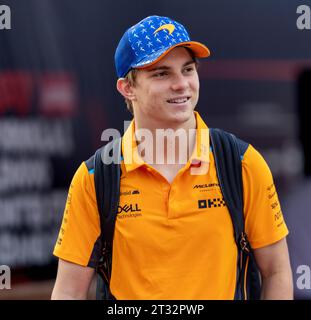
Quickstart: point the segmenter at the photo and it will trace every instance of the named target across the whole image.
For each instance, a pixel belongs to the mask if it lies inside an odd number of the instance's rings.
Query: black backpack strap
[[[245,154],[248,144],[240,140],[239,144],[237,139],[234,135],[219,129],[210,128],[211,147],[213,151],[217,174],[222,192],[227,206],[230,212],[232,220],[234,226],[235,238],[237,244],[240,236],[244,230],[243,201],[243,192],[241,156]]]
[[[248,296],[245,287],[245,278],[244,276],[249,263],[254,263],[254,259],[252,255],[252,251],[245,232],[244,220],[243,197],[242,167],[241,160],[249,145],[249,144],[237,138],[232,134],[219,129],[210,128],[211,147],[213,151],[218,179],[224,199],[230,214],[234,229],[234,237],[237,245],[239,257],[237,283],[235,295],[235,299],[246,299]],[[256,298],[258,298],[258,291],[256,294]]]
[[[95,162],[94,167],[95,169],[94,174],[95,186],[98,210],[100,216],[101,236],[100,234],[101,251],[102,253],[100,261],[97,268],[98,276],[97,283],[96,298],[99,300],[115,299],[111,293],[109,288],[110,284],[112,261],[112,254],[113,238],[118,207],[119,203],[120,189],[120,174],[121,170],[120,166],[121,152],[121,138],[112,141],[96,151],[94,159]]]

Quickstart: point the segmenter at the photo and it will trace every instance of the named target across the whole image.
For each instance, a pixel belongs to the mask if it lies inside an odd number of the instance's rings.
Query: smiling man
[[[244,276],[239,267],[242,263],[234,236],[233,224],[220,185],[217,173],[214,152],[210,151],[209,129],[198,113],[194,111],[199,98],[198,58],[208,57],[211,53],[205,45],[190,40],[188,33],[181,24],[167,17],[151,16],[146,18],[127,30],[120,41],[115,54],[115,61],[118,78],[117,89],[124,97],[129,110],[133,115],[133,120],[122,139],[122,155],[120,189],[120,197],[114,232],[111,279],[109,285],[110,298],[123,299],[247,299],[247,295],[240,281]],[[292,299],[292,278],[286,241],[288,231],[284,221],[270,170],[262,157],[252,146],[247,144],[241,163],[242,169],[245,231],[254,254],[262,279],[261,299]],[[102,252],[100,220],[96,202],[93,161],[88,160],[79,167],[72,181],[66,206],[62,226],[54,252],[59,258],[58,274],[52,296],[53,299],[77,299],[86,298],[91,279],[99,265]],[[175,137],[180,132],[179,143],[174,143],[167,131]],[[142,145],[155,150],[150,157]],[[139,133],[142,129],[147,133],[144,141]],[[158,148],[163,143],[165,148]]]

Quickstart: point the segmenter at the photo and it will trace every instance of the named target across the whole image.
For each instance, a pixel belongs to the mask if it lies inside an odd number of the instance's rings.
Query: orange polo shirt
[[[114,235],[111,283],[111,292],[118,299],[234,299],[237,269],[237,249],[233,234],[233,227],[229,213],[222,196],[217,177],[213,154],[210,150],[208,134],[198,134],[209,130],[197,112],[195,113],[198,132],[194,151],[189,160],[179,172],[171,184],[151,166],[143,162],[137,155],[136,145],[132,139],[135,130],[133,121],[122,139],[124,159],[121,164],[122,172],[120,187],[120,201]],[[100,223],[96,201],[93,170],[88,171],[84,161],[75,173],[69,191],[62,224],[54,252],[59,258],[84,266],[95,266],[97,262],[92,260],[95,244],[100,234]],[[272,244],[285,237],[288,232],[282,213],[270,170],[261,155],[250,145],[244,155],[242,166],[244,201],[245,229],[252,247],[256,249]]]

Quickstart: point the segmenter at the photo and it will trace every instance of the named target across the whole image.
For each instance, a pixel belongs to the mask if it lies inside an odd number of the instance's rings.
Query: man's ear
[[[117,89],[121,94],[125,98],[131,101],[135,100],[135,95],[133,91],[133,87],[130,84],[128,80],[129,79],[123,78],[119,78],[117,81]]]

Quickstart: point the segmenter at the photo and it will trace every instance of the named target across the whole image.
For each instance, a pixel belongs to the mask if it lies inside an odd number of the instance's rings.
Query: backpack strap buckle
[[[250,245],[248,240],[247,237],[246,233],[242,232],[240,236],[239,245],[240,243],[240,248],[244,253],[249,254],[250,252]]]
[[[111,263],[110,259],[111,251],[109,248],[109,247],[106,242],[105,241],[102,247],[102,255],[97,267],[97,271],[102,277],[104,281],[108,286],[110,282],[111,272],[111,266],[110,268]]]

